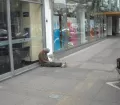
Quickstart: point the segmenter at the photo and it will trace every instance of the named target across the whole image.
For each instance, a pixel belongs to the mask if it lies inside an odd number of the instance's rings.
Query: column
[[[79,15],[80,23],[80,27],[81,37],[81,41],[82,45],[84,43],[86,43],[86,39],[85,30],[85,10],[84,9],[80,9],[78,13]]]
[[[113,36],[112,35],[112,17],[108,17],[107,20],[107,35]]]
[[[46,32],[46,47],[50,49],[50,53],[48,54],[53,54],[53,35],[52,22],[52,8],[51,3],[52,5],[52,0],[44,0],[45,12],[45,24],[46,30],[45,28]]]

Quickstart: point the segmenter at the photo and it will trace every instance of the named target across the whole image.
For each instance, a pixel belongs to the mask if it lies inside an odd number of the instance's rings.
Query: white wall
[[[46,29],[46,47],[50,49],[50,53],[48,54],[53,54],[53,35],[52,22],[52,6],[49,4],[53,1],[51,0],[44,0],[45,8],[45,23],[46,27],[45,25]]]

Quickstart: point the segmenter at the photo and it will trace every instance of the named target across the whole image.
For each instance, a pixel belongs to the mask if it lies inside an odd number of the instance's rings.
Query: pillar
[[[85,10],[83,9],[79,9],[78,11],[79,17],[80,22],[79,20],[80,24],[80,29],[81,39],[81,43],[86,43],[86,39],[85,30]]]
[[[52,21],[52,0],[44,0],[45,12],[45,24],[46,30],[45,28],[46,34],[46,47],[50,49],[50,53],[48,54],[53,54],[53,34]]]
[[[112,36],[112,17],[108,17],[107,20],[107,35]]]

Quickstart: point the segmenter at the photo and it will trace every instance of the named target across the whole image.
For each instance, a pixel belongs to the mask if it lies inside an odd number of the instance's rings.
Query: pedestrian
[[[47,48],[44,48],[39,54],[38,58],[39,60],[40,65],[43,67],[62,67],[62,68],[66,67],[66,63],[58,62],[49,61],[47,54],[51,51]]]

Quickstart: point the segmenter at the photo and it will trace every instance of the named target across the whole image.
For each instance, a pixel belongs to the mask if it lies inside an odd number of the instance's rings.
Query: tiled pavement
[[[119,38],[114,38],[112,39],[107,39],[101,42],[90,47],[77,52],[71,55],[65,57],[60,60],[65,61],[69,64],[67,68],[37,68],[31,71],[25,73],[16,77],[7,80],[0,83],[0,105],[120,105],[120,90],[110,86],[105,83],[115,81],[119,79],[119,77],[115,69],[115,62],[116,58],[120,56],[120,43]]]

